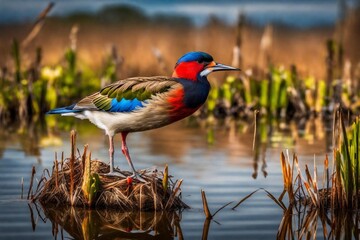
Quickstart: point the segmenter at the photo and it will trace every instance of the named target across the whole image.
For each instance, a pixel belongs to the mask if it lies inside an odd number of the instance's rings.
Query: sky
[[[191,18],[195,24],[200,25],[205,24],[210,14],[215,15],[221,19],[231,24],[235,23],[239,12],[244,12],[250,21],[259,25],[264,25],[270,22],[280,22],[292,26],[305,28],[309,27],[334,24],[338,17],[338,0],[237,0],[225,0],[221,1],[209,0],[205,1],[175,0],[171,1],[161,0],[150,1],[140,0],[100,0],[96,1],[86,0],[55,0],[55,6],[50,15],[64,16],[78,11],[87,12],[95,12],[108,5],[121,4],[132,5],[141,8],[147,15],[153,15],[158,13],[175,14],[179,14],[187,16]],[[27,21],[33,20],[43,8],[45,8],[49,1],[41,0],[0,0],[0,24]],[[346,0],[351,5],[358,0]]]

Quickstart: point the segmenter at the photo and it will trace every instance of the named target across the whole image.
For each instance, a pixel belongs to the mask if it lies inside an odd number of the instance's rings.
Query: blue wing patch
[[[143,102],[138,100],[139,99],[135,98],[131,100],[124,99],[124,98],[119,101],[115,98],[111,101],[111,107],[109,110],[109,112],[130,112],[136,109],[143,107]]]

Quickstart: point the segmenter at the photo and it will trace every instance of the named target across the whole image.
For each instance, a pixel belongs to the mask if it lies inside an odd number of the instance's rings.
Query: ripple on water
[[[182,192],[185,202],[193,208],[182,213],[180,225],[185,239],[200,239],[202,234],[205,219],[202,210],[202,203],[200,193],[201,188],[205,190],[211,212],[233,200],[232,204],[217,214],[210,226],[209,239],[274,239],[282,217],[282,210],[260,190],[235,210],[230,210],[238,201],[255,190],[262,187],[279,196],[283,189],[281,170],[279,155],[282,150],[281,146],[267,149],[265,153],[266,159],[266,167],[260,158],[255,161],[251,147],[251,132],[244,137],[240,134],[230,140],[226,134],[220,133],[213,146],[206,145],[206,130],[198,128],[185,128],[181,125],[172,126],[154,131],[133,134],[129,139],[128,144],[136,167],[140,169],[156,166],[159,170],[163,170],[165,163],[169,165],[170,174],[177,178],[183,178]],[[64,146],[40,148],[40,156],[26,156],[25,151],[17,139],[8,142],[0,158],[0,239],[53,239],[51,221],[42,222],[33,209],[36,222],[35,232],[30,219],[30,210],[26,201],[20,201],[21,187],[21,178],[24,178],[24,193],[26,197],[29,184],[32,165],[36,167],[38,179],[44,168],[51,168],[55,150],[60,155],[61,151],[69,152],[70,144],[66,133],[61,136]],[[102,132],[96,130],[89,148],[93,151],[93,157],[104,161],[108,160],[107,141]],[[120,139],[116,137],[116,146],[115,163],[122,169],[130,169],[120,151]],[[78,146],[82,146],[90,138],[78,133]],[[269,173],[265,179],[262,167]],[[308,156],[304,162],[310,161]],[[70,237],[66,232],[65,236]]]

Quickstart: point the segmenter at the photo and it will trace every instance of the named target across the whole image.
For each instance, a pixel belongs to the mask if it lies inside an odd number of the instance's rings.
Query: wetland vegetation
[[[213,16],[201,27],[193,25],[190,19],[181,16],[171,17],[167,15],[149,16],[138,9],[126,6],[109,7],[95,13],[71,14],[65,17],[48,15],[56,5],[49,4],[32,24],[16,24],[0,25],[0,31],[7,33],[0,36],[0,120],[1,124],[0,165],[4,166],[0,175],[9,187],[2,190],[1,205],[8,206],[7,201],[18,197],[21,185],[14,182],[22,178],[22,189],[29,189],[31,225],[33,232],[49,219],[53,237],[95,238],[174,239],[192,238],[215,239],[222,236],[251,238],[255,236],[263,218],[280,219],[275,225],[266,219],[262,237],[284,239],[307,239],[323,237],[324,239],[359,238],[359,219],[358,215],[360,182],[359,147],[360,73],[359,36],[359,8],[349,9],[335,26],[301,30],[279,25],[257,26],[246,20],[245,14],[239,14],[237,25],[230,25]],[[143,133],[135,138],[135,156],[140,159],[141,166],[148,166],[150,160],[161,170],[148,170],[148,176],[154,183],[145,189],[124,179],[114,182],[87,170],[98,167],[98,174],[108,167],[95,159],[90,166],[90,157],[86,148],[83,154],[77,154],[73,142],[66,140],[68,132],[75,128],[79,134],[81,144],[94,145],[95,158],[105,159],[104,140],[91,126],[75,120],[44,115],[48,110],[61,105],[68,105],[81,98],[120,78],[141,75],[170,75],[176,58],[184,53],[193,49],[206,51],[243,70],[240,74],[218,74],[211,79],[212,88],[206,103],[195,115],[176,125],[157,132]],[[175,178],[184,178],[184,183],[180,191],[181,181],[170,182],[162,170],[168,161],[173,164]],[[116,206],[123,211],[113,211],[99,206],[109,201],[113,203],[135,203]],[[61,153],[64,145],[73,147],[69,158],[65,160]],[[9,174],[11,180],[6,180],[6,171],[11,172],[15,168],[22,169],[19,174]],[[60,211],[56,206],[65,201],[71,204]],[[28,162],[42,175],[31,174]],[[13,213],[2,209],[0,213],[8,217]],[[162,209],[154,212],[142,212],[144,205],[147,210]],[[264,210],[264,216],[260,213],[257,207]],[[88,208],[73,208],[80,205]],[[265,191],[263,196],[258,189]]]

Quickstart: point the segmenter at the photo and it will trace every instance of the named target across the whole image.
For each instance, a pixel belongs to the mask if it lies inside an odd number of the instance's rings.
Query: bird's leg
[[[126,139],[128,132],[121,132],[122,142],[122,151],[127,160],[129,165],[132,169],[133,173],[132,177],[133,177],[139,180],[139,181],[146,182],[146,180],[141,177],[140,174],[137,173],[132,162],[128,149],[126,142]]]
[[[110,173],[114,172],[114,136],[110,136],[109,134],[109,150],[110,166]]]
[[[114,171],[114,137],[113,135],[109,135],[109,150],[110,166],[110,170],[108,174],[105,175],[110,176],[116,176],[125,177],[125,176],[119,173]]]
[[[128,133],[127,132],[123,132],[121,133],[122,141],[122,152],[125,156],[127,160],[130,167],[131,167],[134,174],[136,173],[136,171],[132,162],[131,159],[128,149],[126,142],[126,138]]]

